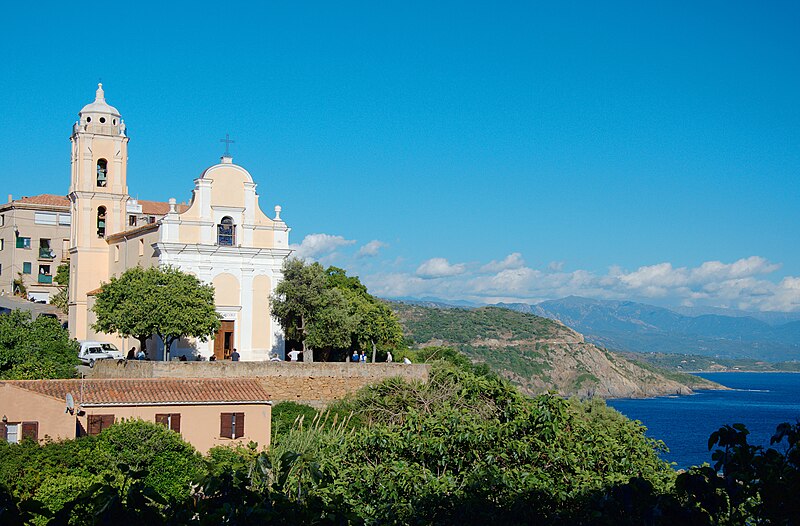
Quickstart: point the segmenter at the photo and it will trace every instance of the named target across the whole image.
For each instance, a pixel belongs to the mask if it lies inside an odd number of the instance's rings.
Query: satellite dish
[[[74,404],[74,399],[71,393],[67,393],[66,396],[66,412],[69,412],[71,415],[74,411],[75,403]]]

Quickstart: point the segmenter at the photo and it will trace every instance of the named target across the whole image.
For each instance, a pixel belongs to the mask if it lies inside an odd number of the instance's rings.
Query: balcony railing
[[[46,259],[51,260],[55,258],[55,254],[52,249],[48,248],[39,248],[39,259]]]
[[[38,277],[38,283],[52,284],[53,277],[50,275],[39,274]]]

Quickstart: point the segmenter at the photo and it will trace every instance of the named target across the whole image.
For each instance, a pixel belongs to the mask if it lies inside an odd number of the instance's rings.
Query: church
[[[71,217],[69,240],[69,335],[79,340],[98,340],[114,343],[124,351],[137,344],[136,339],[95,333],[91,327],[96,320],[92,311],[94,297],[103,283],[133,267],[170,265],[214,285],[215,304],[222,321],[220,330],[210,341],[182,340],[173,344],[170,356],[190,359],[226,359],[235,347],[243,361],[267,360],[275,354],[283,358],[284,344],[280,327],[270,315],[270,295],[281,278],[282,263],[291,253],[288,236],[290,230],[280,216],[281,206],[274,206],[274,214],[271,218],[261,210],[254,180],[246,169],[234,163],[227,151],[218,164],[209,167],[195,179],[191,201],[185,206],[172,199],[167,203],[148,202],[147,210],[128,194],[127,179],[128,138],[125,124],[119,111],[107,103],[100,83],[94,101],[82,108],[71,134],[71,178],[68,197]],[[150,359],[163,359],[163,344],[155,341],[147,344]]]

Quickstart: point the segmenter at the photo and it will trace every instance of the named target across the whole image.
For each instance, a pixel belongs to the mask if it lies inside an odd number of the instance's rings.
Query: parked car
[[[119,350],[114,344],[104,342],[92,341],[82,341],[78,356],[81,362],[92,368],[98,360],[109,359],[116,359],[120,360],[124,358],[123,354]]]

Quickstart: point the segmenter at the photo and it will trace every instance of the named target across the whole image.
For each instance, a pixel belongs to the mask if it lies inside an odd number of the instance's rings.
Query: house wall
[[[9,423],[16,423],[26,421],[35,421],[39,423],[38,436],[40,443],[47,437],[57,440],[76,438],[76,426],[75,417],[65,412],[66,406],[66,401],[57,399],[36,393],[0,382],[0,413],[6,417]]]
[[[190,443],[200,452],[205,455],[211,447],[239,443],[246,444],[253,441],[264,447],[269,446],[271,430],[271,405],[266,402],[259,404],[174,405],[83,407],[85,414],[79,418],[84,428],[88,430],[88,416],[93,415],[101,415],[114,414],[116,423],[123,419],[139,419],[155,423],[155,414],[174,413],[180,414],[180,433],[184,440]],[[220,413],[243,412],[245,416],[245,436],[235,439],[220,437]]]

